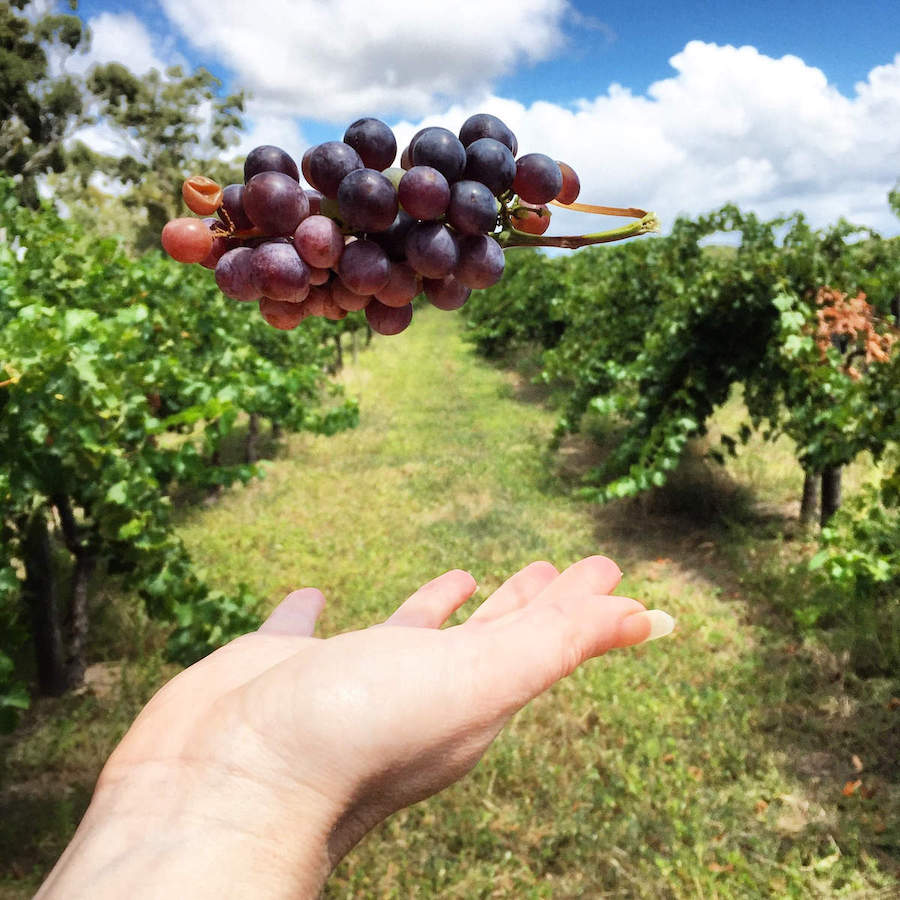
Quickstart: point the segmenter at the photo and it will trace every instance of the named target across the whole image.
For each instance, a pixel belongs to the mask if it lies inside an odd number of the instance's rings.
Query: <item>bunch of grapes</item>
[[[342,141],[329,141],[308,149],[299,166],[283,149],[267,145],[252,149],[244,164],[244,184],[219,185],[204,176],[191,176],[182,187],[188,209],[202,217],[172,219],[162,231],[162,246],[176,260],[212,268],[222,293],[238,301],[257,302],[264,320],[278,329],[291,330],[309,315],[341,320],[349,311],[364,309],[371,329],[383,334],[398,334],[411,323],[413,299],[422,292],[433,305],[445,311],[461,308],[473,290],[495,285],[505,269],[500,233],[543,234],[551,218],[547,203],[573,204],[579,194],[580,182],[572,167],[537,152],[519,156],[516,136],[499,118],[483,113],[468,118],[457,135],[442,127],[423,128],[412,139],[394,168],[398,145],[391,128],[376,118],[361,118],[348,127]],[[301,172],[309,188],[300,185]]]

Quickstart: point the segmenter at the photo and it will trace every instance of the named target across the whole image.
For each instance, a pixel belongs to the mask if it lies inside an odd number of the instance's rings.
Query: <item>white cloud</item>
[[[422,115],[452,99],[482,97],[497,79],[524,63],[547,59],[563,45],[562,20],[569,7],[566,0],[456,0],[452,3],[423,3],[419,0],[268,0],[263,9],[245,0],[160,0],[168,17],[199,50],[215,55],[233,70],[236,84],[266,104],[271,113],[345,122],[376,109],[385,114]]]
[[[886,194],[900,175],[900,54],[890,63],[874,69],[849,98],[830,85],[822,72],[791,55],[775,60],[750,47],[735,48],[693,41],[670,61],[677,74],[653,84],[643,96],[615,84],[597,98],[579,100],[568,107],[539,101],[528,107],[514,101],[490,96],[480,103],[455,105],[440,115],[396,126],[397,138],[405,141],[423,124],[440,124],[455,130],[471,112],[485,110],[502,117],[518,136],[520,153],[539,151],[570,163],[580,174],[584,202],[655,209],[668,224],[680,213],[695,215],[730,201],[769,217],[802,209],[818,227],[844,217],[889,233],[900,232],[900,224],[887,207]],[[552,227],[554,234],[597,230],[598,220],[557,210]]]
[[[67,70],[75,72],[85,72],[96,63],[120,62],[136,75],[144,74],[154,68],[162,72],[167,66],[185,62],[176,56],[165,61],[158,53],[153,38],[143,23],[133,13],[119,13],[103,12],[88,22],[92,37],[89,50],[84,54],[73,55],[67,62]]]

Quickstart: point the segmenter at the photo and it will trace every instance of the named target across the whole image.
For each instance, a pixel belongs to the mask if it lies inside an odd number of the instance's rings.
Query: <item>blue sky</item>
[[[135,70],[175,62],[208,67],[230,88],[251,93],[243,152],[256,143],[278,143],[297,155],[311,143],[342,136],[344,126],[360,115],[377,115],[392,124],[402,141],[424,122],[456,128],[469,113],[484,109],[500,114],[517,131],[523,151],[540,150],[576,164],[591,201],[656,208],[667,221],[679,213],[697,213],[729,200],[771,215],[802,207],[818,225],[843,215],[893,234],[900,230],[886,203],[886,192],[900,174],[900,3],[710,2],[603,4],[576,0],[457,0],[452,4],[422,0],[271,0],[150,0],[146,3],[82,0],[78,13],[93,26],[96,41],[89,61],[119,58]]]

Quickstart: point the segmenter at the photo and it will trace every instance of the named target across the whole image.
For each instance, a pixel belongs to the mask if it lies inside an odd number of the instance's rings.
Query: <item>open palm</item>
[[[443,789],[471,769],[512,714],[586,660],[613,648],[638,643],[649,637],[655,616],[635,600],[610,595],[622,576],[614,562],[599,556],[581,560],[560,574],[550,563],[533,563],[510,578],[461,625],[439,628],[477,589],[471,574],[455,569],[424,585],[380,625],[322,640],[311,637],[325,598],[314,588],[289,594],[257,632],[240,637],[174,678],[150,701],[107,764],[100,783],[116,783],[144,765],[227,770],[289,807],[316,798],[328,827],[329,857],[335,863],[369,828],[394,811]]]

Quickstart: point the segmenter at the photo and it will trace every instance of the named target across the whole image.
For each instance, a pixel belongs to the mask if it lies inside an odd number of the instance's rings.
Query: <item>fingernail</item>
[[[675,625],[675,621],[673,617],[664,611],[655,609],[637,613],[632,617],[638,619],[642,619],[650,624],[650,631],[648,635],[641,643],[652,641],[670,634],[674,629]]]

